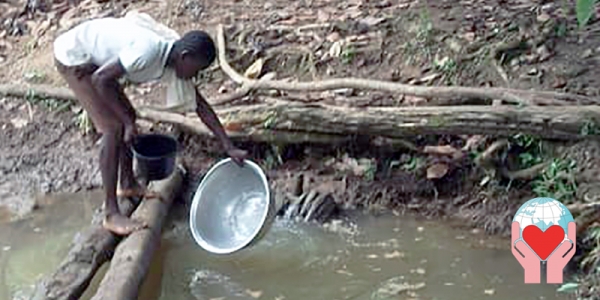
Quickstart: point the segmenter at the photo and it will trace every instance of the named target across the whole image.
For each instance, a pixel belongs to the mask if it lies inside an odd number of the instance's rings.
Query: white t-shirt
[[[174,42],[179,36],[171,30],[165,30],[164,26],[156,22],[146,14],[132,12],[122,18],[104,18],[90,20],[80,24],[56,38],[54,45],[54,53],[57,60],[65,66],[75,66],[87,63],[91,63],[100,66],[115,58],[119,59],[126,72],[125,78],[134,83],[143,83],[161,79],[167,83],[167,106],[195,102],[196,91],[192,81],[177,78],[173,69],[166,67],[167,59]]]

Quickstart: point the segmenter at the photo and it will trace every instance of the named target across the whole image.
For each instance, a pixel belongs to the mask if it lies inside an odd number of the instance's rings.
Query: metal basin
[[[246,159],[244,167],[239,167],[228,157],[214,165],[206,174],[195,193],[190,212],[190,229],[197,244],[207,251],[217,254],[229,254],[240,250],[253,244],[265,235],[270,227],[276,215],[275,204],[271,196],[267,179],[264,173],[257,164]]]

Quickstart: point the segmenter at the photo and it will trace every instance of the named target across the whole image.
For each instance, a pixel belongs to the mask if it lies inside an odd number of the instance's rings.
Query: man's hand
[[[227,151],[228,156],[231,157],[234,162],[241,167],[243,167],[244,163],[243,161],[247,156],[247,151],[235,148],[232,149]]]

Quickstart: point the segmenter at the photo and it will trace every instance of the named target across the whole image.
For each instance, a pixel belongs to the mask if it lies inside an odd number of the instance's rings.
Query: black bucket
[[[135,158],[137,161],[137,168],[141,176],[150,181],[162,180],[170,176],[175,167],[175,162],[178,150],[178,142],[171,136],[159,134],[146,134],[142,135],[139,135],[135,138],[132,146],[132,150]]]

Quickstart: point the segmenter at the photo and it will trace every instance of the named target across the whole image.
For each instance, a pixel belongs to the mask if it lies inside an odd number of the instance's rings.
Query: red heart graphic
[[[526,226],[522,233],[523,239],[542,260],[546,260],[546,259],[558,246],[565,238],[565,234],[564,230],[561,226],[557,225],[551,225],[544,233],[536,225],[530,225]]]

